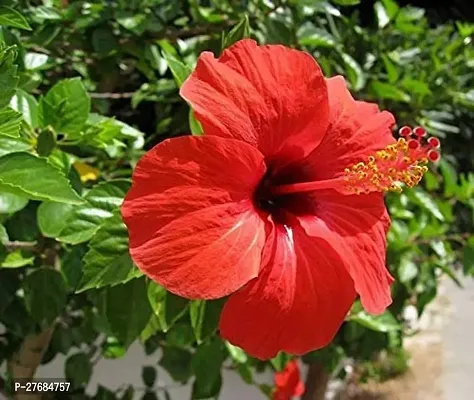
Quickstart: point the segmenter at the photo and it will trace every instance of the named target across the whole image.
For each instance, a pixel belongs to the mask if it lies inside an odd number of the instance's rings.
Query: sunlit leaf
[[[4,6],[0,6],[0,25],[8,26],[25,30],[32,30],[26,19],[22,14],[15,10],[9,7]]]
[[[73,204],[80,204],[84,202],[71,187],[69,181],[55,168],[49,164],[46,160],[39,158],[27,153],[12,153],[0,157],[0,186],[1,190],[29,198],[35,200],[49,200],[57,202]]]

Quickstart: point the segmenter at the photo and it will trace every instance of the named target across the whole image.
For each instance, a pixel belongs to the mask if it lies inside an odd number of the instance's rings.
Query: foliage
[[[395,0],[377,0],[373,25],[361,26],[355,0],[319,1],[297,0],[192,0],[72,1],[63,0],[37,1],[9,0],[0,5],[0,364],[21,355],[22,346],[31,336],[48,329],[55,329],[41,362],[47,363],[59,354],[67,355],[64,374],[72,379],[75,393],[83,396],[97,358],[120,358],[134,341],[138,340],[178,384],[193,382],[193,398],[216,398],[221,390],[223,365],[235,370],[247,383],[256,385],[255,374],[266,369],[281,370],[289,358],[283,353],[269,363],[258,362],[217,336],[216,329],[222,301],[200,302],[181,299],[144,278],[132,263],[127,249],[128,239],[118,209],[129,186],[132,169],[144,151],[164,139],[187,132],[202,134],[201,127],[177,92],[203,49],[218,52],[242,37],[252,36],[262,43],[279,43],[304,49],[315,56],[328,76],[344,74],[357,98],[374,101],[394,112],[401,123],[423,125],[442,140],[443,159],[426,177],[423,186],[386,199],[393,221],[389,236],[388,264],[397,282],[393,287],[394,303],[381,317],[368,316],[357,303],[330,347],[303,356],[305,363],[321,362],[336,376],[344,359],[354,359],[373,376],[378,366],[373,357],[383,351],[392,355],[391,371],[401,371],[406,363],[402,342],[409,329],[403,318],[405,307],[415,306],[419,316],[436,296],[439,279],[445,275],[457,281],[457,271],[474,276],[474,240],[471,236],[474,206],[473,139],[474,114],[472,24],[462,23],[433,26],[420,8],[398,6]],[[148,397],[168,398],[166,388],[158,386],[155,366],[145,366],[142,374]],[[101,386],[92,398],[129,398],[134,388],[126,388],[114,394]]]

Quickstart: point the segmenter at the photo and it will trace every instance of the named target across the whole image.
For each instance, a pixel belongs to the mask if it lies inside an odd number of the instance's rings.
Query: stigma
[[[430,161],[435,162],[439,160],[440,156],[439,150],[440,142],[437,138],[433,137],[428,138],[425,129],[421,127],[412,128],[405,126],[399,130],[400,137],[395,144],[390,145],[372,155],[364,162],[360,162],[344,170],[344,180],[347,191],[353,194],[365,194],[373,192],[402,192],[403,186],[410,187],[417,186],[428,169],[427,165]]]

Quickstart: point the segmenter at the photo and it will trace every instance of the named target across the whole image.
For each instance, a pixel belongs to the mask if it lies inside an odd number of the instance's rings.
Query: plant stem
[[[302,400],[324,400],[328,385],[330,376],[326,371],[323,365],[319,363],[314,363],[309,365],[308,371],[305,384],[306,388],[304,395],[302,396]]]
[[[23,250],[35,252],[39,252],[39,248],[37,242],[32,242],[12,241],[8,241],[4,243],[5,248],[9,251],[18,250]]]
[[[432,237],[424,239],[418,238],[412,238],[408,240],[409,243],[424,244],[428,244],[435,240],[450,241],[456,241],[462,243],[460,244],[464,244],[465,240],[470,239],[468,238],[472,237],[472,233],[468,232],[464,232],[460,233],[457,233],[447,234],[436,237]]]
[[[41,362],[42,358],[50,343],[54,330],[54,324],[40,333],[28,335],[24,340],[19,351],[9,360],[8,365],[9,372],[12,379],[32,379],[35,375],[37,369]],[[32,400],[41,399],[41,395],[23,394],[18,394],[13,398],[16,400]]]

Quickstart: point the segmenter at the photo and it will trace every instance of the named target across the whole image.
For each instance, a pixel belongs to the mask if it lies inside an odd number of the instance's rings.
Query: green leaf
[[[239,23],[234,26],[227,35],[223,34],[222,38],[222,42],[221,49],[225,49],[229,47],[238,41],[242,39],[250,37],[250,26],[249,19],[246,13],[245,16],[241,19]]]
[[[106,314],[109,326],[111,331],[124,347],[128,347],[133,341],[135,341],[146,326],[152,314],[152,310],[147,297],[145,279],[130,280],[129,282],[108,288],[106,294]]]
[[[0,193],[0,214],[13,214],[23,209],[27,204],[29,200],[25,197],[9,193]]]
[[[5,222],[5,225],[9,233],[9,235],[12,240],[29,241],[37,241],[38,239],[39,232],[36,221],[36,217],[37,203],[33,202],[29,202],[23,210],[10,216]]]
[[[72,210],[67,219],[66,227],[57,238],[60,241],[72,244],[78,244],[90,240],[105,222],[109,219],[122,203],[124,197],[130,186],[129,180],[113,180],[104,183],[100,183],[93,187],[84,197],[85,202]]]
[[[389,24],[390,20],[390,18],[384,6],[381,2],[377,2],[374,4],[374,8],[376,15],[379,28],[383,29],[385,27]]]
[[[469,239],[464,247],[463,252],[463,270],[464,274],[471,276],[474,276],[474,237],[469,238]]]
[[[24,298],[26,306],[32,318],[39,323],[45,322],[50,325],[60,314],[66,305],[67,295],[67,291],[66,284],[61,274],[56,270],[48,268],[41,268],[29,274],[23,282]]]
[[[157,333],[161,331],[161,325],[158,317],[154,314],[153,313],[149,320],[147,325],[141,333],[140,335],[140,339],[142,343],[146,343],[149,339]]]
[[[96,393],[93,398],[95,400],[117,400],[117,398],[115,392],[101,385],[98,385],[98,388]]]
[[[48,157],[56,146],[56,140],[54,134],[49,130],[44,130],[39,134],[37,139],[36,150],[39,156],[44,157]]]
[[[238,364],[237,369],[237,371],[245,383],[249,384],[250,385],[254,383],[254,380],[252,375],[252,371],[250,366],[247,362],[243,364]]]
[[[278,17],[272,18],[267,18],[264,23],[264,34],[266,38],[266,44],[281,44],[289,46],[294,42],[294,37],[293,30],[288,26],[287,22],[283,20],[277,19]]]
[[[141,13],[134,13],[127,15],[123,16],[117,19],[117,23],[124,27],[124,28],[128,29],[138,35],[141,35],[146,28],[147,22],[147,18],[145,14]]]
[[[258,387],[262,393],[267,397],[265,398],[271,399],[273,396],[274,391],[274,387],[273,385],[265,384],[259,384]]]
[[[347,77],[352,86],[353,89],[357,91],[362,89],[366,83],[366,79],[365,74],[358,62],[351,56],[347,53],[341,52],[341,57],[345,64]]]
[[[132,387],[134,386],[129,385],[127,389],[125,390],[121,396],[122,397],[115,397],[115,399],[113,400],[133,400],[135,395],[135,389]]]
[[[313,23],[307,22],[300,27],[297,32],[297,35],[299,43],[304,46],[318,47],[329,48],[333,48],[337,47],[337,41],[330,33],[323,29],[315,27]]]
[[[112,33],[109,29],[103,28],[98,28],[93,31],[92,36],[92,44],[95,52],[101,57],[105,57],[111,54],[113,51],[117,49],[118,45],[117,41]]]
[[[441,159],[439,164],[441,172],[443,176],[444,190],[444,195],[448,197],[453,196],[457,191],[457,178],[456,169],[449,163],[445,159]]]
[[[283,352],[279,352],[275,357],[270,360],[271,365],[275,368],[276,371],[283,371],[287,364],[291,359],[291,356]]]
[[[104,358],[111,359],[116,359],[121,358],[126,354],[127,350],[127,349],[120,344],[116,339],[112,337],[108,337],[101,347]]]
[[[420,80],[412,79],[406,77],[406,78],[402,80],[401,85],[405,91],[422,97],[431,94],[431,92],[430,88],[428,84]]]
[[[442,137],[446,137],[446,133],[457,134],[460,132],[460,128],[457,126],[439,121],[434,120],[430,119],[432,120],[427,120],[425,125],[428,130],[438,134],[438,136]]]
[[[58,20],[62,18],[60,12],[56,9],[52,7],[44,6],[37,6],[39,7],[35,7],[31,8],[32,14],[32,16],[41,22],[44,22],[44,20]]]
[[[453,93],[454,97],[458,102],[467,107],[474,108],[474,90],[470,90],[464,93],[462,92],[457,92]]]
[[[187,311],[189,304],[189,300],[176,295],[168,291],[165,298],[165,306],[164,311],[165,311],[164,315],[167,327],[169,328]]]
[[[0,135],[8,136],[14,138],[19,137],[20,130],[22,121],[23,121],[22,114],[12,109],[7,107],[0,110]]]
[[[233,345],[229,342],[225,340],[225,344],[230,355],[232,359],[236,362],[240,364],[244,364],[248,361],[248,357],[246,353],[239,347]]]
[[[439,182],[437,177],[432,172],[428,171],[427,171],[424,176],[425,185],[428,191],[433,191],[439,188],[440,186],[440,182]]]
[[[166,47],[162,46],[162,54],[168,65],[172,73],[176,83],[178,87],[181,87],[184,82],[191,73],[191,69],[188,67],[174,55],[168,51]]]
[[[12,193],[26,197],[35,200],[48,200],[65,203],[74,204],[82,204],[82,200],[71,187],[69,182],[66,177],[44,159],[36,157],[28,153],[20,152],[16,153],[11,153],[0,157],[0,189]]]
[[[389,80],[390,84],[396,83],[399,78],[399,73],[397,68],[393,62],[391,61],[390,57],[384,54],[382,54],[382,60],[384,64]]]
[[[73,161],[74,157],[67,153],[58,149],[54,149],[48,157],[48,162],[54,167],[58,169],[65,175],[70,179],[72,187],[78,194],[82,193],[82,187],[81,178],[78,173],[76,168],[71,168]]]
[[[318,350],[310,352],[305,354],[302,359],[305,364],[318,364],[324,367],[325,371],[329,374],[333,374],[340,365],[343,360],[347,357],[345,353],[344,348],[333,343],[328,346]]]
[[[156,314],[159,319],[161,327],[164,332],[167,332],[182,315],[187,311],[189,304],[189,300],[183,298],[166,291],[163,287],[152,281],[149,281],[147,291],[148,298],[154,313]]]
[[[191,353],[187,350],[171,347],[165,346],[162,351],[162,357],[159,362],[159,365],[163,367],[169,374],[173,380],[184,384],[188,381],[192,374],[192,370],[191,363],[192,357]]]
[[[80,79],[74,78],[60,81],[47,92],[46,96],[40,99],[38,111],[40,124],[43,128],[50,126],[56,131],[60,133],[73,134],[81,132],[85,125],[90,111],[90,99]]]
[[[411,255],[402,256],[398,270],[398,274],[400,282],[405,284],[409,282],[417,276],[419,272],[417,265],[413,261]]]
[[[168,345],[179,348],[186,348],[192,345],[194,341],[194,337],[192,329],[190,325],[186,323],[177,323],[172,326],[169,330],[166,335],[166,341]]]
[[[382,99],[389,99],[401,102],[410,102],[410,96],[404,92],[394,86],[390,84],[378,81],[375,81],[370,84],[370,90],[377,98]]]
[[[142,397],[141,396],[141,400],[161,400],[157,397],[159,396],[153,391],[146,391]]]
[[[65,365],[65,376],[67,381],[71,382],[71,387],[76,388],[88,384],[91,377],[93,368],[90,360],[85,353],[76,353],[67,358]]]
[[[28,141],[20,137],[18,138],[12,138],[5,136],[0,136],[0,157],[10,153],[30,151],[33,149],[33,145]]]
[[[33,96],[20,89],[16,89],[16,93],[12,98],[10,102],[10,107],[22,114],[24,120],[33,128],[38,128],[38,104]]]
[[[47,158],[48,162],[59,170],[71,180],[71,184],[78,194],[82,192],[82,185],[77,186],[78,183],[73,181],[77,177],[74,177],[73,171],[78,171],[74,168],[71,167],[73,163],[72,156],[65,152],[55,148]],[[80,177],[78,177],[78,178],[80,182]]]
[[[60,235],[61,232],[67,224],[67,218],[75,207],[71,204],[44,201],[39,207],[37,212],[38,226],[40,231],[44,236],[54,238]]]
[[[18,268],[33,264],[35,257],[33,256],[29,256],[25,257],[20,249],[12,252],[8,253],[4,259],[0,261],[0,267],[5,268]]]
[[[15,46],[11,46],[0,50],[0,85],[1,89],[0,94],[0,109],[8,105],[11,99],[15,92],[19,79],[17,75],[17,66],[13,64],[17,56]]]
[[[430,213],[436,218],[441,221],[444,221],[445,219],[438,206],[434,198],[420,188],[417,188],[409,192],[413,194],[413,199],[417,203],[424,209]]]
[[[0,244],[4,244],[9,241],[9,237],[5,227],[1,224],[0,225]]]
[[[0,25],[13,27],[25,30],[31,30],[31,28],[27,21],[23,15],[17,11],[9,7],[4,6],[0,6]]]
[[[155,383],[157,376],[157,372],[155,367],[151,366],[143,366],[141,375],[144,383],[147,387],[153,387]]]
[[[381,315],[376,316],[368,314],[364,311],[360,311],[356,313],[349,316],[348,320],[354,322],[372,330],[379,332],[387,332],[400,330],[401,326],[394,316],[388,311],[387,311]]]
[[[351,6],[358,5],[360,2],[360,0],[332,0],[334,3],[343,6]]]
[[[191,324],[196,339],[198,343],[215,333],[217,329],[220,316],[223,307],[226,299],[218,299],[216,300],[211,300],[207,301],[201,300],[192,301],[190,304],[190,316]]]
[[[72,290],[76,290],[76,289],[79,284],[83,274],[83,258],[86,252],[84,246],[74,246],[71,250],[64,255],[61,261],[61,271],[65,277],[69,286]]]
[[[163,51],[169,54],[176,56],[178,56],[178,53],[176,49],[171,45],[169,41],[165,39],[162,39],[158,41],[159,46],[161,47]]]
[[[94,236],[89,244],[89,250],[84,258],[83,276],[79,286],[78,292],[93,288],[99,288],[109,285],[113,286],[121,283],[125,283],[134,278],[141,276],[141,272],[135,267],[130,257],[128,249],[128,238],[126,226],[122,221],[120,212],[117,212],[102,225]]]
[[[34,70],[42,68],[47,63],[48,59],[48,55],[41,53],[30,52],[25,55],[24,64],[26,69],[30,70]]]
[[[400,8],[399,7],[395,0],[381,0],[386,12],[390,19],[393,19],[398,13]]]
[[[456,275],[456,271],[451,267],[447,265],[441,263],[437,263],[436,266],[444,273],[456,284],[458,288],[463,288],[463,285],[459,278]]]
[[[192,361],[192,366],[195,377],[192,396],[193,399],[207,399],[215,397],[219,394],[222,384],[221,368],[225,357],[223,349],[223,344],[221,340],[217,338],[198,347]]]
[[[193,110],[190,107],[189,114],[189,124],[191,132],[194,135],[202,135],[203,133],[203,129],[200,123],[195,117]]]

